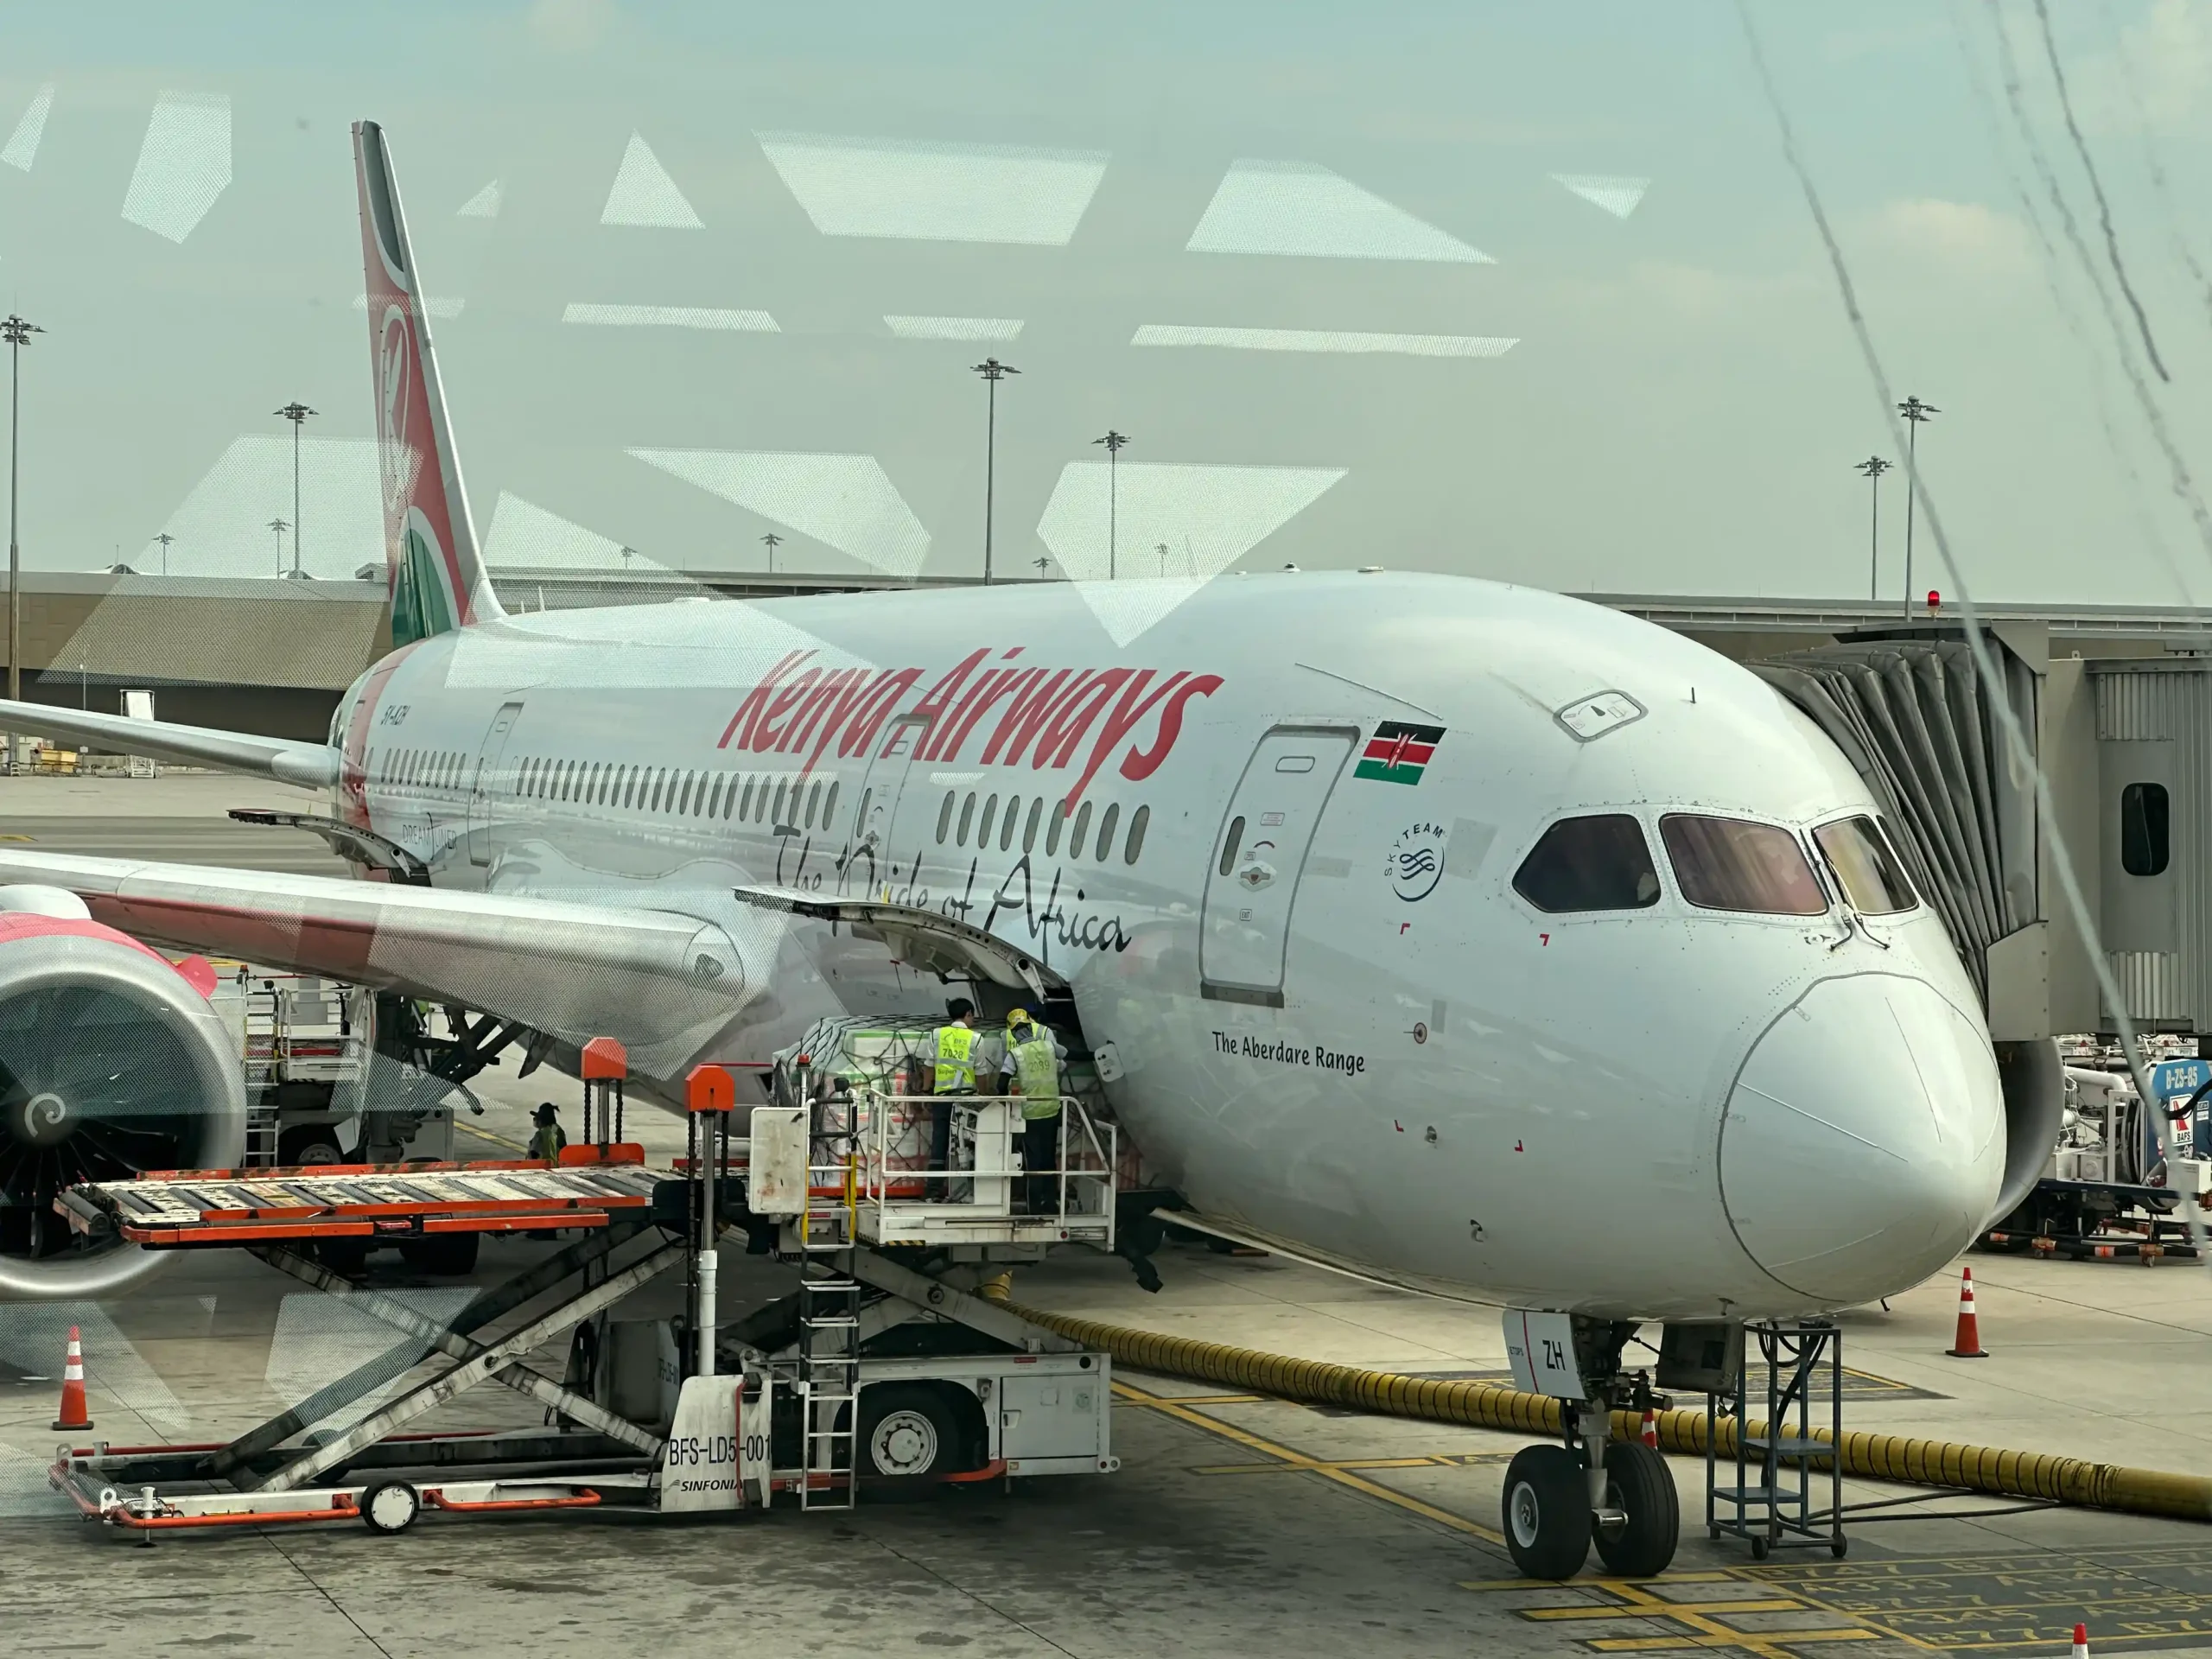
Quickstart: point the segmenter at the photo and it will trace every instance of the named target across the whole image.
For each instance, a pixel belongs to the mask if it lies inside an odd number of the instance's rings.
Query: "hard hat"
[[[1016,1007],[1011,1010],[1007,1016],[1007,1023],[1009,1029],[1031,1023],[1031,1016],[1026,1008]]]
[[[543,1124],[549,1124],[556,1121],[557,1109],[552,1102],[543,1102],[536,1108],[533,1116],[536,1122]]]

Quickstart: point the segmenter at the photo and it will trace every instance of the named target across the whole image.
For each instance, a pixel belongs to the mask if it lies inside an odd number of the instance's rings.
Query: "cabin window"
[[[779,779],[774,791],[772,807],[770,816],[772,823],[779,828],[790,821],[785,810],[791,792],[789,779]]]
[[[722,815],[726,821],[738,815],[739,810],[741,779],[735,775],[730,775],[728,779],[728,786],[723,804]]]
[[[715,774],[706,812],[709,817],[720,817],[724,779],[721,774]]]
[[[938,822],[936,839],[938,844],[943,845],[947,841],[956,797],[955,792],[948,791],[944,797]]]
[[[991,837],[999,798],[994,792],[986,801],[976,832],[976,845],[979,850],[987,849]]]
[[[1642,908],[1656,903],[1661,886],[1641,824],[1630,815],[1610,814],[1568,818],[1552,824],[1523,861],[1512,882],[1516,892],[1541,911],[1556,913]]]
[[[817,813],[820,808],[823,791],[822,782],[817,779],[809,790],[804,821],[805,827],[811,829],[816,826]]]
[[[737,815],[741,821],[748,818],[752,812],[753,803],[754,780],[748,775],[743,781],[742,791]]]
[[[1125,865],[1134,866],[1139,860],[1149,820],[1149,805],[1141,805],[1133,813],[1123,853]]]
[[[1102,863],[1108,861],[1110,858],[1120,810],[1117,804],[1110,804],[1103,815],[1095,854],[1096,860]]]
[[[1241,844],[1246,819],[1241,815],[1232,819],[1226,832],[1217,865],[1218,874],[1225,877],[1231,874]]]
[[[1847,899],[1862,915],[1894,914],[1913,908],[1916,901],[1915,893],[1882,832],[1872,818],[1859,817],[1818,827],[1812,834]]]
[[[1039,797],[1033,799],[1023,829],[1023,847],[1026,855],[1033,852],[1043,805],[1043,798]]]
[[[1008,798],[1001,826],[1000,838],[1000,850],[1003,852],[1010,849],[1019,820],[1020,798],[1018,795],[1011,795]]]
[[[976,798],[976,794],[971,791],[967,794],[963,802],[959,816],[956,838],[957,846],[966,847]]]
[[[676,810],[679,816],[690,812],[696,775],[687,772],[683,777],[680,785]]]
[[[2146,877],[2164,874],[2170,862],[2170,805],[2167,788],[2157,783],[2135,783],[2125,786],[2120,796],[2120,851],[2123,871],[2131,875]]]
[[[1046,841],[1047,857],[1054,857],[1058,855],[1062,832],[1067,817],[1067,801],[1064,798],[1053,804]]]
[[[652,775],[652,781],[649,805],[652,810],[658,811],[661,810],[667,793],[669,779],[669,774],[666,769],[656,769]]]
[[[1746,820],[1671,813],[1661,818],[1661,834],[1684,900],[1700,907],[1763,914],[1817,915],[1827,910],[1827,901],[1796,836],[1784,828]]]
[[[833,778],[830,781],[823,800],[820,822],[824,832],[828,831],[833,821],[839,786],[838,780]]]
[[[1068,845],[1068,855],[1071,859],[1079,859],[1083,857],[1092,812],[1092,803],[1086,801],[1077,810]]]

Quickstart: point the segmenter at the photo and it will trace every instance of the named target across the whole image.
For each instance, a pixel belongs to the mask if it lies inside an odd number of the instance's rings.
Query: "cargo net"
[[[1986,1000],[1988,994],[1987,952],[1999,940],[2041,918],[2036,867],[2036,805],[2031,780],[2014,779],[2001,761],[1999,736],[1965,641],[1851,641],[1748,665],[1812,719],[1842,749],[1880,804],[1916,889],[1941,916],[1970,976]],[[2033,672],[1993,637],[1988,643],[2003,668],[2009,696],[2027,731],[2036,729]]]

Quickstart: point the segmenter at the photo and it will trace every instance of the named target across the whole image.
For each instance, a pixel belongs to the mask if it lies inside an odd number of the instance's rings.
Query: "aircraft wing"
[[[639,1052],[709,1036],[764,988],[780,931],[768,917],[742,942],[720,925],[678,912],[464,893],[378,881],[32,852],[0,846],[0,881],[62,887],[80,895],[96,919],[154,944],[237,957],[260,966],[321,975],[495,1014],[571,1044],[611,1035]]]
[[[700,912],[445,890],[402,883],[35,852],[0,845],[0,883],[62,887],[83,898],[96,919],[153,944],[238,958],[267,968],[320,975],[490,1014],[574,1046],[601,1034],[622,1040],[640,1068],[679,1065],[771,984],[790,917],[846,925],[907,967],[953,978],[980,977],[1039,996],[1065,982],[1015,947],[969,924],[914,906],[765,886],[670,894],[695,900]]]
[[[761,909],[849,925],[858,937],[880,941],[903,965],[951,978],[978,976],[1042,999],[1048,986],[1065,988],[1063,978],[1009,943],[966,922],[929,910],[880,900],[774,887],[743,887],[734,890],[738,900]]]
[[[0,729],[34,736],[59,737],[176,763],[207,766],[309,788],[331,787],[339,780],[340,754],[326,744],[236,734],[209,728],[59,708],[0,698]]]

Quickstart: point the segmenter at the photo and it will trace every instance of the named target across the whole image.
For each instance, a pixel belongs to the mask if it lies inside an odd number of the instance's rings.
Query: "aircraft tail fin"
[[[485,571],[463,485],[403,210],[380,126],[359,121],[353,128],[364,249],[394,645],[505,614]]]

